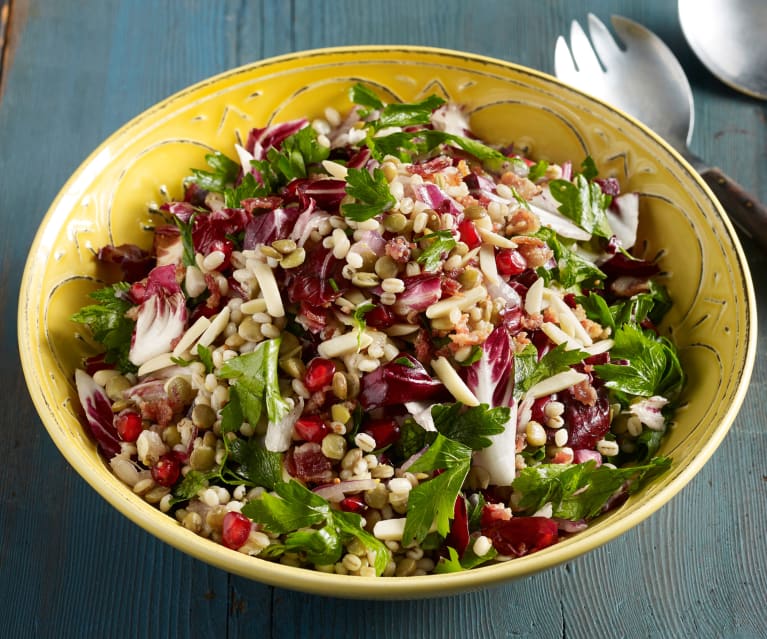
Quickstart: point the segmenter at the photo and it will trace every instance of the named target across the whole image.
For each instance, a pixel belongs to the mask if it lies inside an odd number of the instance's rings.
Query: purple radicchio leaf
[[[444,391],[444,386],[440,381],[431,377],[421,363],[409,354],[401,354],[400,356],[364,376],[361,381],[360,402],[365,410],[370,410],[378,407],[392,405],[400,405],[406,402],[434,399]]]
[[[492,407],[503,406],[510,406],[513,400],[514,379],[513,375],[514,361],[508,332],[504,326],[500,326],[494,329],[482,346],[482,355],[477,361],[463,369],[465,382],[480,402],[485,403]]]
[[[270,244],[276,240],[287,237],[292,230],[301,212],[296,206],[284,207],[277,208],[255,215],[248,223],[245,228],[245,234],[243,240],[243,249],[251,250],[260,244]]]
[[[406,315],[412,311],[421,312],[440,299],[442,295],[441,276],[435,273],[423,273],[416,275],[402,278],[404,285],[404,291],[397,295],[397,299],[392,308],[394,312],[400,315]]]
[[[75,382],[80,402],[85,414],[89,428],[95,439],[101,452],[109,459],[120,452],[121,446],[116,430],[113,424],[113,414],[110,401],[104,390],[94,382],[93,378],[82,370],[78,369],[75,372]]]
[[[474,463],[489,472],[491,483],[495,485],[510,485],[516,475],[516,433],[517,411],[513,396],[514,384],[514,358],[509,336],[505,327],[502,325],[494,329],[483,345],[481,358],[464,370],[465,381],[480,402],[494,407],[509,406],[512,410],[503,432],[492,436],[490,446],[475,453]]]
[[[139,366],[154,357],[171,351],[174,343],[184,332],[188,316],[185,298],[175,277],[175,265],[168,265],[154,268],[149,274],[146,287],[146,296],[138,309],[136,324],[132,338],[129,358],[132,363]]]
[[[294,120],[261,128],[254,128],[249,133],[245,148],[257,160],[265,160],[269,149],[274,147],[279,149],[284,140],[306,126],[308,121],[304,118]]]
[[[459,222],[463,215],[463,206],[439,188],[436,184],[430,183],[423,183],[414,187],[416,199],[422,202],[432,209],[440,213],[448,213],[454,215]]]

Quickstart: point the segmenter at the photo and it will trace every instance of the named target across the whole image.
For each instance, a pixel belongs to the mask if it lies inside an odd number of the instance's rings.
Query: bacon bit
[[[323,455],[321,445],[313,442],[308,442],[298,446],[294,447],[290,454],[291,461],[295,471],[290,473],[297,479],[304,482],[321,483],[325,483],[333,480],[332,461]]]
[[[520,207],[511,214],[510,218],[505,230],[505,235],[531,235],[537,232],[540,228],[540,222],[537,216],[531,211],[524,207]]]
[[[411,164],[406,167],[409,174],[417,174],[423,177],[430,176],[433,174],[441,172],[452,165],[452,159],[443,155],[441,155],[419,164]]]
[[[208,298],[206,299],[205,304],[209,309],[218,310],[221,304],[222,294],[217,279],[210,273],[204,275],[205,281],[210,294]]]
[[[589,380],[584,379],[583,381],[573,386],[571,392],[574,399],[587,406],[595,406],[597,399],[597,393]]]
[[[500,503],[486,503],[483,508],[480,521],[482,527],[488,526],[497,521],[509,521],[512,517],[512,513],[509,508]]]
[[[281,206],[283,202],[283,198],[279,196],[265,196],[263,197],[258,197],[246,198],[241,201],[241,205],[248,213],[252,213],[257,210],[272,210]]]
[[[462,177],[469,175],[471,171],[465,159],[460,159],[456,166],[459,173]]]
[[[521,326],[525,329],[529,331],[534,331],[539,330],[545,318],[540,314],[536,313],[535,314],[529,315],[523,314],[520,320]],[[524,343],[529,343],[529,339],[528,341]]]
[[[553,257],[553,252],[543,240],[534,237],[524,236],[513,236],[512,241],[516,243],[519,251],[526,260],[528,267],[534,269],[544,265]]]
[[[542,317],[543,321],[554,323],[558,323],[559,316],[550,308],[545,308]]]
[[[518,176],[513,172],[510,171],[502,174],[500,182],[515,189],[520,196],[527,200],[530,199],[542,191],[542,187],[538,186],[527,178]]]
[[[460,292],[461,286],[460,282],[453,278],[448,276],[442,278],[440,283],[442,292],[442,299],[456,295]]]
[[[454,347],[459,348],[466,346],[482,345],[487,339],[494,328],[491,323],[485,322],[481,328],[471,329],[468,325],[468,315],[462,315],[455,327],[455,332],[449,335]]]
[[[407,239],[403,236],[397,236],[387,241],[384,252],[396,262],[404,264],[409,261],[411,254],[411,246]]]
[[[422,328],[417,332],[414,342],[415,358],[424,365],[428,365],[434,357],[434,346],[431,340],[430,334],[427,330]]]

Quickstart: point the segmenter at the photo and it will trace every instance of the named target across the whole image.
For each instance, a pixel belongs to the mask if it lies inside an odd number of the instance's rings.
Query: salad
[[[186,528],[243,554],[327,572],[367,576],[406,576],[459,571],[512,559],[540,550],[580,531],[671,465],[657,453],[685,379],[675,347],[655,329],[671,303],[656,263],[631,256],[638,222],[638,195],[622,192],[616,178],[602,177],[589,156],[578,166],[537,161],[476,139],[461,108],[434,95],[415,104],[386,103],[361,83],[350,89],[351,109],[343,116],[329,107],[321,120],[301,119],[254,129],[227,154],[215,152],[184,181],[184,198],[153,207],[156,223],[151,251],[133,245],[103,246],[96,257],[105,269],[120,270],[119,281],[92,293],[93,302],[72,316],[101,347],[74,374],[86,423],[117,478]]]

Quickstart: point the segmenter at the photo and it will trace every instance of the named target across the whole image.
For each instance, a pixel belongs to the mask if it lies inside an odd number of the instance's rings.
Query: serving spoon
[[[691,48],[708,69],[723,82],[735,89],[756,98],[767,100],[767,3],[763,0],[678,0],[678,11],[682,30]]]
[[[623,46],[619,46],[606,26],[592,13],[587,18],[591,41],[577,21],[572,22],[569,47],[563,35],[557,39],[555,51],[555,74],[562,80],[618,107],[645,123],[674,147],[702,176],[736,225],[748,236],[767,248],[767,208],[718,168],[710,166],[690,151],[688,145],[692,136],[694,115],[692,90],[680,63],[661,39],[641,25],[622,16],[612,16],[612,23]]]

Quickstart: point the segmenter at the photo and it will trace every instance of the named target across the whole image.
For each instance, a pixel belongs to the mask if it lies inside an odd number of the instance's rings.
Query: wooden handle
[[[718,168],[714,167],[701,172],[702,176],[718,199],[734,224],[747,236],[767,249],[767,208],[737,183],[727,176]]]

